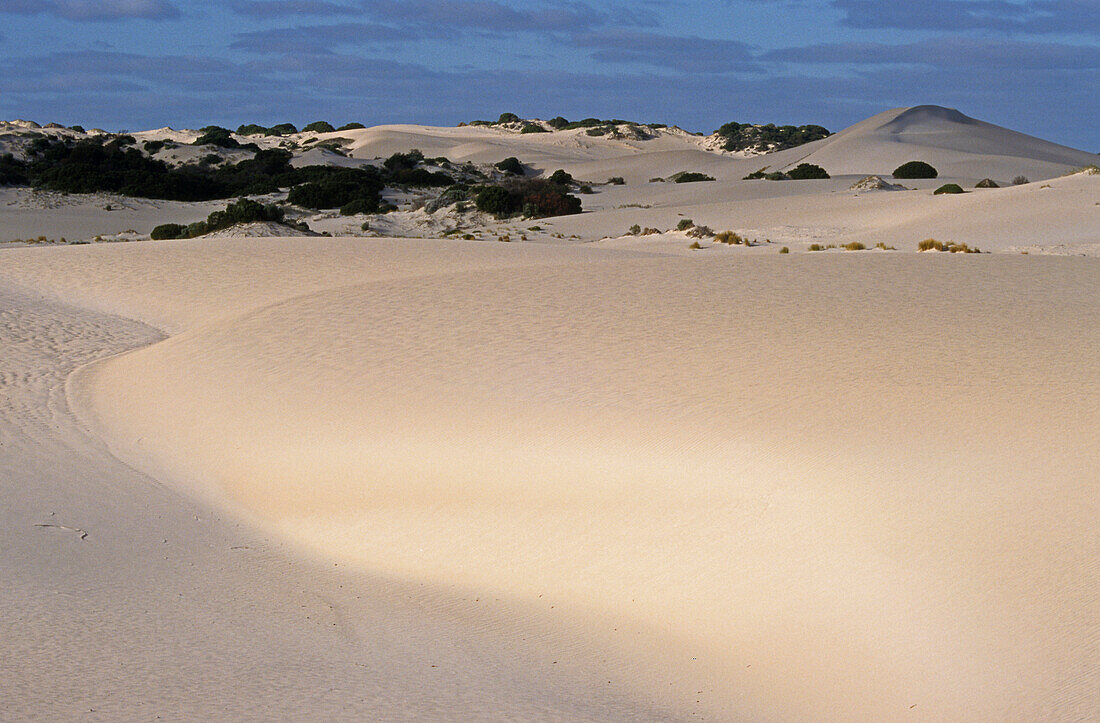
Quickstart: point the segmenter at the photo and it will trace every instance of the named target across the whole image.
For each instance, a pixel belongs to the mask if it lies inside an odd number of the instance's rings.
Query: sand
[[[597,173],[670,171],[701,153],[723,177],[711,184],[626,183],[585,197],[585,215],[539,221],[531,243],[517,242],[530,223],[501,222],[517,243],[406,238],[225,238],[0,249],[0,275],[0,546],[4,576],[0,716],[531,719],[974,720],[1094,718],[1100,710],[1097,485],[1100,466],[1100,259],[1038,254],[1086,255],[1097,250],[1097,176],[1077,175],[951,197],[931,196],[938,179],[893,192],[848,189],[878,166],[820,182],[740,182],[737,164],[762,162],[689,148],[619,149],[557,134],[511,135],[490,129],[395,127],[354,132],[364,159],[421,136],[477,157],[534,147]],[[1028,162],[1032,173],[1073,158],[941,110],[911,109],[868,120],[860,131],[869,147],[892,142],[940,149],[957,172],[985,178],[983,163]],[[0,218],[72,223],[108,215],[78,197],[37,212],[21,197]],[[673,228],[682,217],[759,236],[753,248],[691,242]],[[991,248],[993,255],[915,254],[917,240],[934,235]],[[816,241],[883,241],[904,251],[800,253]],[[1001,143],[975,161],[944,128]],[[419,211],[400,211],[386,233],[416,226]],[[171,206],[139,201],[125,213],[150,216]],[[656,236],[622,236],[632,222],[662,229]]]

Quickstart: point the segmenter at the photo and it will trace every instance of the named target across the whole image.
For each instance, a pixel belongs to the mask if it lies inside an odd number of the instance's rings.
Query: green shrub
[[[364,129],[365,127],[362,123],[356,122],[351,122],[343,125],[336,129],[339,131],[352,130],[359,129]]]
[[[497,120],[497,124],[502,124],[518,122],[521,120],[519,116],[513,113],[506,112],[501,114]]]
[[[695,241],[691,244],[690,244],[688,248],[694,250],[700,249],[702,248],[701,244],[697,241]]]
[[[216,126],[207,126],[201,130],[201,135],[191,144],[196,146],[207,145],[213,145],[226,148],[240,148],[240,143],[232,138],[232,133],[230,130]]]
[[[676,231],[685,231],[693,227],[694,223],[692,219],[683,218],[679,221],[676,227]]]
[[[704,182],[715,181],[715,178],[705,174],[696,172],[688,172],[684,171],[676,174],[670,178],[676,183],[681,183]]]
[[[378,203],[374,199],[358,198],[340,207],[340,214],[345,216],[374,213],[378,210]]]
[[[573,176],[562,169],[558,169],[548,178],[549,182],[560,186],[568,186],[574,183]]]
[[[72,125],[74,126],[70,126],[70,130],[72,130],[79,133],[86,133],[86,131],[83,126],[79,125]]]
[[[150,154],[155,154],[165,146],[164,141],[158,140],[151,140],[144,143],[143,147],[146,152]]]
[[[280,123],[266,130],[268,135],[276,135],[281,136],[299,133],[297,129],[292,123]]]
[[[641,231],[640,225],[634,223],[627,232],[631,235],[636,235],[634,236],[640,235]]]
[[[238,135],[269,135],[269,128],[255,124],[240,125],[236,131]]]
[[[808,251],[814,252],[819,251],[823,251],[826,249],[822,245],[817,243],[813,243],[808,247]]]
[[[520,162],[514,157],[509,157],[495,164],[494,167],[503,172],[519,176],[523,176],[525,172]]]
[[[755,180],[762,179],[766,176],[768,165],[747,175],[741,180]]]
[[[823,127],[815,125],[792,126],[788,125],[778,127],[773,124],[759,125],[732,122],[723,125],[714,133],[725,140],[723,149],[729,151],[737,151],[749,149],[766,149],[772,151],[784,150],[831,136],[831,132]]]
[[[801,163],[793,169],[789,171],[787,175],[794,180],[806,180],[827,179],[831,177],[824,169],[817,165],[806,163]]]
[[[960,194],[965,193],[964,189],[956,183],[950,183],[949,184],[945,184],[934,191],[934,195],[949,194]]]
[[[934,167],[927,163],[922,161],[910,161],[896,168],[893,173],[893,177],[897,179],[933,179],[938,176],[938,172]]]
[[[625,185],[625,181],[623,177],[619,176],[609,178],[608,183],[610,185]]]
[[[784,246],[779,251],[780,254],[788,254],[790,253],[790,249],[788,247]]]
[[[975,187],[978,188],[998,188],[1001,186],[991,179],[987,178],[978,182]]]
[[[540,125],[535,123],[526,123],[521,129],[521,134],[542,133],[549,133],[546,129]]]
[[[175,239],[184,238],[185,227],[179,224],[170,223],[157,226],[151,231],[151,239],[156,240]]]
[[[316,121],[306,126],[302,129],[302,132],[307,132],[324,133],[335,132],[335,127],[326,121]]]
[[[1029,183],[1028,178],[1022,175],[1017,175],[1019,176],[1014,177],[1012,181],[1012,185],[1024,185]]]
[[[556,130],[561,130],[565,128],[569,125],[569,121],[563,117],[558,116],[546,122],[548,125]]]
[[[570,195],[563,190],[562,186],[538,179],[528,180],[517,179],[498,186],[485,186],[478,190],[474,198],[475,206],[482,212],[490,213],[499,218],[506,218],[521,213],[530,217],[547,217],[581,213],[582,207],[580,199]]]

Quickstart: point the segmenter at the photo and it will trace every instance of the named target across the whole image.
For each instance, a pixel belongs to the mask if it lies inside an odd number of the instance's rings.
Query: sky
[[[1100,0],[452,0],[0,0],[0,116],[116,130],[290,122],[300,126],[311,121],[450,125],[512,112],[524,117],[615,118],[666,123],[708,133],[727,121],[823,125],[835,131],[889,108],[927,104],[945,105],[986,121],[1096,153],[1100,147]]]

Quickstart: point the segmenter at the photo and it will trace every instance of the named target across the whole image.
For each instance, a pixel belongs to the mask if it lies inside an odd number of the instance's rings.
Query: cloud
[[[855,42],[824,44],[775,50],[763,54],[761,59],[812,65],[827,65],[850,64],[860,66],[907,65],[962,69],[970,71],[1010,71],[1018,69],[1051,70],[1083,70],[1100,68],[1100,47],[1054,43],[1039,43],[1007,40],[993,41],[957,36],[948,36],[911,43],[892,44],[872,42]]]
[[[0,6],[0,13],[23,14],[52,14],[67,19],[79,21],[105,21],[136,18],[141,19],[161,20],[180,17],[180,10],[168,0],[5,0]]]
[[[833,5],[843,13],[842,24],[852,28],[920,30],[961,31],[973,30],[1030,33],[1086,33],[1100,30],[1100,9],[1096,0],[1033,0],[1022,3],[1005,0],[923,0],[919,2],[884,2],[880,0],[833,0]]]
[[[652,66],[679,70],[685,72],[731,73],[756,71],[761,69],[748,45],[738,41],[660,35],[655,33],[627,30],[606,30],[572,36],[572,43],[579,47],[592,49],[591,58],[602,62]]]
[[[229,6],[237,13],[260,18],[314,16],[357,16],[401,28],[468,29],[496,33],[523,32],[574,32],[610,24],[634,26],[651,26],[657,24],[659,16],[653,11],[638,7],[636,3],[615,2],[602,11],[581,0],[551,0],[538,3],[511,3],[500,0],[349,0],[342,2],[327,0],[236,0]]]
[[[369,23],[348,23],[344,24],[323,25],[287,28],[279,28],[239,33],[230,46],[235,49],[264,54],[285,54],[294,53],[320,55],[332,55],[339,46],[352,45],[366,41],[404,41],[420,39],[421,35],[418,31],[406,29],[401,31],[385,25]],[[435,35],[442,34],[441,28]]]
[[[272,18],[276,17],[309,15],[316,16],[340,16],[355,15],[361,10],[344,4],[323,0],[238,0],[228,4],[233,11],[239,14],[259,18]]]

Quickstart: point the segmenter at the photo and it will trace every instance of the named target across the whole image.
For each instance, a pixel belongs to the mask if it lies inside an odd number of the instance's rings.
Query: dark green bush
[[[237,148],[242,147],[240,143],[232,137],[232,132],[228,129],[215,126],[209,126],[202,129],[202,135],[192,143],[197,146],[206,145],[212,145],[225,148]]]
[[[185,227],[179,224],[170,223],[160,225],[154,228],[151,233],[151,240],[179,239],[184,237]]]
[[[337,131],[341,131],[359,129],[364,129],[365,127],[362,123],[356,122],[350,122],[338,128]]]
[[[25,185],[29,180],[26,164],[14,158],[13,154],[8,153],[0,157],[0,186],[13,185]]]
[[[423,153],[417,149],[413,149],[407,153],[395,153],[385,160],[383,164],[386,169],[392,172],[399,170],[411,170],[424,160]]]
[[[980,181],[976,184],[976,188],[998,188],[1001,186],[991,179],[987,178]]]
[[[682,172],[670,178],[676,183],[681,183],[704,182],[715,181],[715,178],[705,174],[696,172]]]
[[[608,185],[625,185],[625,181],[623,177],[619,176],[610,177],[608,181]]]
[[[315,209],[326,209],[341,208],[353,201],[361,199],[379,210],[381,206],[381,194],[384,184],[378,177],[365,169],[318,167],[328,169],[324,171],[317,170],[312,173],[315,179],[292,188],[288,196],[288,201],[295,205]]]
[[[933,179],[938,176],[938,172],[934,167],[927,163],[922,161],[910,161],[898,167],[893,173],[893,177],[899,179]]]
[[[525,172],[520,162],[514,157],[509,157],[495,164],[494,167],[504,172],[521,176],[525,174]]]
[[[725,140],[723,149],[729,151],[764,148],[774,151],[784,150],[828,137],[832,133],[819,125],[786,126],[744,124],[732,122],[720,127],[715,133]]]
[[[145,151],[151,154],[155,154],[165,146],[165,142],[160,140],[151,140],[144,143],[143,147]]]
[[[574,183],[573,177],[567,172],[562,169],[558,169],[548,178],[549,182],[560,186],[568,186]]]
[[[305,126],[302,130],[302,132],[307,132],[324,133],[335,132],[336,128],[326,121],[316,121]]]
[[[934,195],[949,194],[960,194],[965,193],[963,188],[957,184],[949,183],[940,187],[934,191]]]
[[[340,207],[340,214],[347,216],[361,214],[368,214],[377,212],[378,208],[378,203],[369,199],[361,198],[352,201]]]
[[[269,135],[269,128],[255,124],[240,125],[236,131],[238,135]]]
[[[497,124],[501,124],[512,123],[517,122],[521,120],[519,116],[513,113],[506,112],[501,114],[497,121]]]
[[[72,125],[74,126],[70,126],[70,130],[81,133],[86,133],[86,131],[83,126],[79,125]]]
[[[281,123],[274,126],[267,130],[267,135],[279,135],[277,136],[289,135],[298,133],[297,127],[290,123]]]
[[[499,218],[505,218],[520,213],[532,217],[547,217],[581,213],[582,207],[581,200],[565,192],[561,186],[547,181],[537,180],[516,179],[499,186],[489,186],[480,188],[474,197],[475,205],[482,212],[490,213]]]
[[[549,133],[546,129],[540,125],[535,123],[528,123],[522,127],[521,134],[542,133]]]
[[[556,130],[561,130],[565,128],[569,125],[569,121],[562,116],[558,116],[546,122],[548,125]]]
[[[826,179],[830,178],[829,174],[821,167],[813,164],[806,163],[802,163],[790,170],[787,174],[792,180],[807,180]]]

